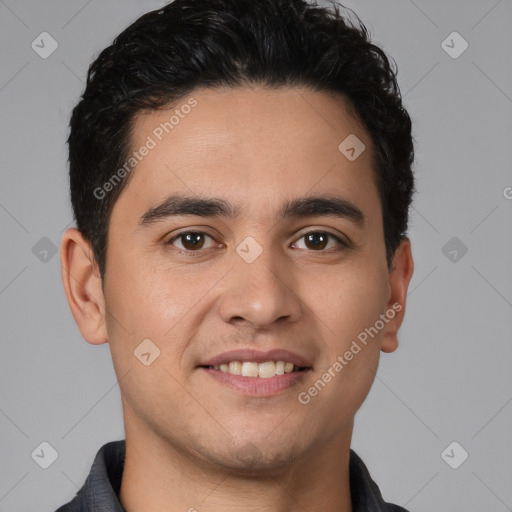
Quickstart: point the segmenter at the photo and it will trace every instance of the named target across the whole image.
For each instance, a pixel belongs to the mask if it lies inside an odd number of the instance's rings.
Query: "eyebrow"
[[[145,227],[174,216],[193,215],[203,217],[219,217],[236,218],[240,214],[242,209],[227,200],[219,198],[206,198],[195,196],[171,195],[160,204],[147,210],[140,218],[138,223],[140,227]],[[346,219],[361,227],[365,223],[366,219],[361,209],[349,200],[339,196],[328,195],[326,196],[307,196],[294,199],[284,203],[279,214],[279,218],[296,217],[325,216]]]

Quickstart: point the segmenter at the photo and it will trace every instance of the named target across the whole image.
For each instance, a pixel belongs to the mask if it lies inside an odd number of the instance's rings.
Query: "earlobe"
[[[92,344],[101,344],[108,341],[105,319],[105,307],[103,291],[101,285],[101,280],[90,244],[76,228],[69,228],[64,233],[61,241],[60,256],[63,285],[70,308],[74,318],[84,339]]]
[[[386,306],[386,316],[389,320],[385,328],[381,344],[381,351],[388,353],[395,351],[398,347],[398,331],[404,318],[407,294],[408,288],[414,269],[410,240],[404,236],[396,250],[388,278],[388,300]]]

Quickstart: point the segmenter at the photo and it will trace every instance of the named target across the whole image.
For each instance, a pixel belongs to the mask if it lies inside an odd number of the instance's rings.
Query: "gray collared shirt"
[[[118,495],[120,490],[125,458],[125,440],[110,442],[102,446],[96,456],[89,474],[83,486],[77,493],[73,500],[60,508],[55,512],[126,512],[119,501]],[[349,469],[350,487],[353,512],[407,512],[403,507],[384,502],[377,484],[372,480],[364,463],[354,451],[350,449]]]

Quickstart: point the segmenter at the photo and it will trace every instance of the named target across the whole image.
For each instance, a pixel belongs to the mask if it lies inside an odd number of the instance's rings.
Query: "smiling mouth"
[[[219,371],[225,373],[244,377],[259,378],[263,379],[293,373],[309,370],[309,367],[301,367],[289,362],[279,360],[277,361],[256,362],[244,361],[232,361],[228,363],[224,363],[219,365],[203,365],[202,368]]]

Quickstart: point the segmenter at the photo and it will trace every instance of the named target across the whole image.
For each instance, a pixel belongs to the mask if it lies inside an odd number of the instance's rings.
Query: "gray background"
[[[376,382],[356,419],[353,447],[367,464],[386,499],[418,512],[447,511],[512,511],[512,385],[511,358],[512,278],[508,268],[512,259],[511,213],[512,183],[512,1],[366,0],[345,2],[359,14],[377,41],[398,62],[401,91],[415,126],[417,190],[409,229],[416,265],[397,353],[383,354]],[[1,237],[0,308],[2,335],[0,366],[0,511],[53,510],[71,499],[83,482],[101,444],[124,437],[119,389],[107,345],[91,346],[82,339],[69,310],[62,287],[57,249],[63,230],[71,224],[65,142],[70,112],[83,88],[86,71],[93,57],[140,14],[164,4],[155,0],[0,0],[0,89],[1,129],[0,215]],[[60,46],[51,56],[43,60],[30,46],[43,30],[49,32]],[[48,469],[42,469],[30,455],[44,440],[54,447],[59,457]],[[449,56],[440,44],[455,30],[470,44],[467,50],[456,59]],[[455,440],[470,454],[467,460],[455,470],[440,455]],[[460,461],[461,447],[448,452],[452,463]],[[447,40],[453,51],[460,49],[460,40]]]

